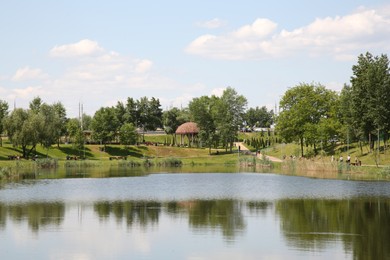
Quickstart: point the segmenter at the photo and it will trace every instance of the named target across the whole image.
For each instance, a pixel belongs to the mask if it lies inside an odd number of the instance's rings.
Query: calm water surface
[[[331,259],[390,259],[390,183],[313,179],[301,177],[254,173],[160,173],[156,174],[137,174],[133,176],[110,178],[79,178],[27,180],[16,183],[3,184],[0,188],[0,259]]]

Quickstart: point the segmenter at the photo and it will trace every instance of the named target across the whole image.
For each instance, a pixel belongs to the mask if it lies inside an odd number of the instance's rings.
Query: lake
[[[0,259],[390,259],[390,182],[330,180],[262,173],[148,173],[136,172],[116,175],[121,177],[87,178],[80,173],[77,178],[52,178],[48,176],[2,184],[0,188]]]

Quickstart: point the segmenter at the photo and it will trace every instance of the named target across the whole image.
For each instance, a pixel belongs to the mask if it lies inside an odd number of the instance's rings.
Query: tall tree
[[[3,145],[2,138],[1,134],[2,136],[4,129],[4,121],[8,114],[8,111],[9,107],[7,102],[2,100],[0,100],[0,146],[2,146]]]
[[[121,144],[125,145],[125,147],[135,144],[137,141],[138,135],[134,126],[130,123],[125,123],[120,127],[119,136]]]
[[[183,112],[179,109],[175,107],[172,108],[163,112],[163,123],[165,132],[174,136],[173,140],[175,141],[176,140],[175,136],[175,132],[180,125],[188,121],[183,115]]]
[[[41,98],[38,96],[34,98],[29,104],[29,106],[30,110],[36,113],[38,113],[43,102]]]
[[[119,123],[116,116],[114,107],[102,107],[96,112],[93,118],[91,125],[93,131],[93,135],[95,139],[100,141],[105,147],[107,142],[112,141],[119,129]]]
[[[222,143],[227,151],[228,148],[232,151],[233,143],[237,136],[237,132],[239,128],[243,121],[243,116],[247,103],[247,99],[243,96],[238,94],[235,89],[229,87],[225,89],[222,95],[218,100],[217,105],[217,112],[216,121],[218,130]]]
[[[10,115],[6,118],[5,122],[5,126],[9,139],[14,146],[21,146],[23,155],[23,157],[27,158],[41,140],[41,134],[46,126],[45,127],[44,119],[41,114],[35,112],[31,110],[25,110],[20,108],[12,111]]]
[[[61,102],[57,102],[52,105],[54,112],[55,119],[53,123],[55,124],[57,144],[57,147],[61,146],[60,145],[60,138],[66,134],[66,124],[68,120],[66,114],[66,110],[64,106]]]
[[[387,55],[375,56],[368,52],[365,55],[361,54],[358,58],[358,63],[352,67],[353,75],[351,78],[352,89],[351,90],[351,96],[352,116],[355,122],[355,126],[359,128],[361,133],[369,139],[370,147],[372,150],[374,146],[374,141],[377,131],[382,131],[386,134],[390,129],[390,85],[389,62]]]
[[[305,143],[314,146],[314,150],[316,153],[316,145],[320,142],[322,137],[319,132],[319,123],[322,122],[321,126],[326,125],[327,120],[335,120],[336,118],[334,114],[332,108],[336,106],[337,96],[335,92],[328,90],[323,85],[305,84],[301,84],[286,91],[280,102],[281,111],[277,120],[277,130],[280,134],[287,142],[298,141],[301,147],[301,155],[304,156],[303,148]],[[325,133],[330,131],[321,131]],[[330,137],[326,137],[328,140]]]
[[[202,96],[194,99],[189,103],[189,110],[191,115],[194,122],[196,122],[199,128],[199,135],[200,139],[209,149],[209,154],[211,154],[211,149],[213,144],[216,140],[218,136],[216,130],[217,130],[216,123],[215,119],[217,102],[218,98],[214,96],[210,97],[206,96]]]
[[[274,116],[274,111],[272,110],[268,111],[268,109],[264,106],[260,108],[259,107],[253,108],[249,108],[244,115],[244,119],[247,125],[251,127],[255,126],[256,127],[263,127],[268,128],[273,124]]]
[[[136,127],[138,127],[138,122],[137,120],[139,116],[138,117],[137,105],[137,101],[130,97],[128,97],[127,100],[125,107],[126,112],[125,115],[126,121],[127,123],[131,123]]]

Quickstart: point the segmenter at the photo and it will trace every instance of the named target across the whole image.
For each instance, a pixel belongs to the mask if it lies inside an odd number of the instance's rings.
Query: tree
[[[35,112],[31,110],[26,110],[19,108],[12,111],[10,115],[6,118],[5,122],[5,126],[9,139],[14,146],[21,146],[22,150],[23,157],[27,158],[34,149],[41,139],[41,133],[45,127],[44,119],[41,114]],[[30,146],[30,149],[27,147]]]
[[[211,98],[207,96],[203,96],[198,98],[194,98],[189,104],[189,110],[192,117],[193,121],[197,123],[198,127],[200,128],[199,137],[202,142],[209,148],[209,154],[211,154],[211,148],[213,144],[216,140],[218,136],[216,132],[217,129],[215,120],[217,100],[217,97],[213,96]]]
[[[386,134],[390,129],[390,83],[389,62],[387,55],[375,56],[368,52],[365,55],[361,54],[358,58],[358,63],[352,67],[353,75],[351,78],[351,103],[352,117],[354,121],[354,125],[359,129],[361,134],[369,138],[370,149],[374,149],[374,140],[377,132],[381,130]]]
[[[126,122],[128,123],[132,123],[136,128],[138,125],[138,120],[137,122],[139,115],[138,117],[137,105],[137,101],[130,97],[128,97],[127,100],[125,108],[126,112],[125,114]]]
[[[324,138],[329,139],[330,137],[321,136],[319,132],[319,124],[322,120],[321,126],[326,125],[326,120],[335,120],[335,114],[332,108],[336,107],[337,97],[336,92],[328,90],[323,85],[301,84],[286,91],[280,102],[281,111],[277,120],[277,130],[280,134],[287,142],[298,141],[301,147],[301,155],[304,156],[303,147],[305,143],[314,146],[314,150],[316,153],[316,147]],[[322,133],[326,133],[326,131],[322,131]]]
[[[230,147],[230,152],[232,152],[233,143],[237,136],[238,127],[242,124],[243,116],[247,103],[245,96],[239,95],[233,88],[229,87],[225,89],[220,99],[218,99],[216,108],[217,113],[216,120],[217,127],[222,143],[226,150]]]
[[[61,131],[62,125],[58,116],[54,108],[54,106],[50,106],[46,104],[42,104],[37,115],[39,115],[42,117],[43,121],[45,127],[41,129],[39,137],[40,141],[44,148],[49,149],[54,143],[59,142],[59,139]],[[32,111],[30,112],[34,113],[36,112]]]
[[[126,108],[122,102],[118,101],[116,106],[115,107],[115,113],[120,126],[121,126],[127,122],[127,113]]]
[[[41,98],[38,96],[39,97],[35,97],[29,104],[29,106],[30,110],[36,113],[38,113],[42,104],[43,103]]]
[[[119,136],[121,144],[125,145],[126,148],[128,145],[132,145],[136,143],[137,141],[138,135],[134,126],[130,123],[126,123],[122,125],[119,132]]]
[[[114,107],[103,107],[96,111],[94,116],[92,120],[91,126],[93,131],[93,135],[95,139],[100,141],[105,147],[107,142],[112,140],[115,136],[119,128],[119,123],[116,116]]]
[[[162,111],[159,99],[155,99],[153,96],[151,100],[149,101],[147,97],[143,97],[139,100],[137,100],[136,105],[137,109],[136,118],[136,125],[141,128],[142,128],[143,132],[148,131],[153,131],[160,127],[162,127]],[[143,142],[144,140],[144,132],[143,134]]]
[[[249,108],[244,115],[244,119],[247,126],[254,127],[252,126],[268,128],[273,124],[274,116],[274,111],[272,110],[268,111],[266,107],[264,106],[260,108],[259,107],[253,108]]]
[[[2,140],[1,134],[3,133],[4,129],[4,121],[8,114],[8,111],[9,107],[7,102],[2,100],[0,100],[0,146],[2,146],[3,145]]]
[[[66,124],[68,120],[66,116],[66,110],[64,106],[61,102],[57,102],[52,105],[54,110],[55,116],[55,122],[57,145],[59,148],[60,144],[60,138],[66,134]]]
[[[183,115],[183,111],[175,107],[174,107],[169,110],[164,111],[163,114],[163,124],[166,134],[170,134],[174,136],[173,141],[174,139],[174,143],[176,139],[175,137],[175,133],[178,127],[182,124],[188,121]]]
[[[80,131],[81,131],[80,127],[80,123],[78,119],[76,118],[71,118],[73,119],[69,119],[66,124],[67,134],[67,135],[71,140],[72,143],[75,143],[76,141],[76,136],[79,130]]]

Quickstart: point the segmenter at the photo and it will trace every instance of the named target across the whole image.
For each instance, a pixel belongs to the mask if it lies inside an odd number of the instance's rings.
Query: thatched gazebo
[[[184,137],[186,136],[188,140],[188,145],[190,146],[194,145],[193,144],[195,140],[196,142],[199,131],[199,129],[196,123],[192,122],[186,122],[178,127],[175,133],[178,135],[180,135],[180,145],[184,145]]]

